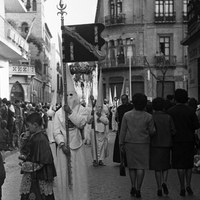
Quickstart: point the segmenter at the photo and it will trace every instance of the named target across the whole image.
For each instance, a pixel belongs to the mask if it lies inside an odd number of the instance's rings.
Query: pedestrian
[[[29,144],[30,153],[22,164],[21,171],[23,174],[20,190],[21,200],[34,199],[54,200],[53,187],[53,183],[55,175],[56,177],[56,172],[55,167],[53,162],[53,158],[49,144],[48,139],[46,134],[42,128],[42,119],[39,113],[33,113],[28,116],[27,117],[26,121],[28,129],[30,133]]]
[[[7,98],[3,98],[0,106],[0,112],[2,119],[2,120],[6,120],[7,122],[8,118],[8,111],[7,102]]]
[[[180,196],[185,196],[185,192],[187,191],[188,195],[193,195],[193,191],[191,187],[192,170],[194,163],[194,138],[195,130],[199,128],[199,124],[197,116],[193,108],[187,105],[188,97],[187,91],[183,89],[176,89],[175,93],[175,97],[176,105],[169,109],[168,112],[172,117],[173,119],[176,131],[175,135],[173,136],[172,157],[172,167],[177,170],[178,175],[180,184]],[[186,188],[185,186],[186,183]]]
[[[12,150],[13,150],[13,136],[14,126],[14,122],[15,118],[14,120],[15,111],[14,107],[10,101],[7,101],[8,111],[8,115],[7,128],[9,131],[9,149]]]
[[[165,111],[164,113],[165,100],[160,97],[156,97],[158,98],[153,99],[152,103],[153,113],[153,119],[155,124],[156,130],[156,134],[151,137],[150,154],[150,169],[155,171],[155,176],[157,184],[157,194],[158,196],[162,196],[162,188],[164,193],[164,194],[168,195],[169,191],[168,190],[167,183],[168,175],[168,171],[171,167],[171,161],[170,157],[172,142],[172,137],[175,133],[175,129],[173,121],[170,115],[168,115]]]
[[[125,113],[133,109],[133,104],[130,103],[128,97],[128,95],[124,94],[121,97],[121,99],[122,105],[118,106],[117,109],[115,119],[118,124],[118,130],[117,130],[114,144],[113,155],[113,162],[120,163],[121,161],[120,157],[121,157],[120,153],[119,140],[119,136],[121,127],[122,119]],[[126,166],[126,155],[124,159],[125,163]],[[116,100],[117,102],[117,99]]]
[[[0,125],[0,151],[8,151],[9,147],[8,149],[9,145],[9,132],[7,128],[7,121],[5,120],[1,120]]]
[[[120,148],[122,152],[126,151],[127,162],[127,166],[129,170],[129,174],[131,182],[131,189],[130,194],[139,198],[141,197],[141,188],[143,181],[146,169],[149,169],[149,157],[150,137],[155,133],[155,129],[153,120],[152,115],[146,112],[145,108],[147,104],[147,98],[144,94],[136,93],[133,97],[132,102],[133,100],[134,109],[125,113],[122,120],[121,128],[120,132],[119,139]]]
[[[57,174],[57,186],[60,198],[60,200],[89,200],[88,193],[87,168],[86,163],[84,142],[83,141],[80,130],[84,127],[87,122],[88,118],[88,113],[85,107],[81,106],[80,101],[76,92],[74,88],[74,84],[71,76],[70,71],[68,66],[66,66],[67,82],[67,91],[68,105],[65,105],[63,101],[62,106],[55,114],[54,121],[54,131],[53,131],[56,144],[57,144],[57,168],[56,166]],[[68,116],[68,126],[69,132],[67,133],[66,130],[65,114],[69,115]],[[72,178],[72,184],[69,185],[69,173]],[[72,170],[68,171],[68,168],[69,164]],[[69,135],[69,141],[67,141],[67,134]],[[70,163],[67,161],[70,155]]]
[[[2,186],[6,177],[6,174],[3,160],[1,152],[0,153],[0,200],[2,200]]]

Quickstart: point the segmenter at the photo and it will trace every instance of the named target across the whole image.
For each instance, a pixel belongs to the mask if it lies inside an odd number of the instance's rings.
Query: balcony
[[[23,59],[27,59],[28,55],[29,46],[25,39],[1,16],[0,17],[0,30],[1,28],[0,35],[0,55],[7,59],[11,60],[14,59],[18,60]]]
[[[155,56],[154,61],[155,67],[175,67],[176,65],[176,56]]]
[[[125,24],[126,19],[125,18],[125,14],[120,14],[116,16],[111,15],[107,16],[105,16],[105,26],[108,26],[121,24]]]
[[[10,65],[9,70],[9,74],[12,75],[22,75],[31,76],[35,76],[35,68],[32,66],[24,65],[20,64],[22,65],[18,64],[20,65],[14,64],[16,65]]]
[[[99,61],[101,62],[99,63],[102,68],[105,69],[110,68],[108,69],[124,68],[128,68],[130,64],[130,61],[128,57],[118,56],[118,58],[116,59],[108,59],[108,58],[103,61]],[[131,57],[131,66],[136,68],[140,68],[145,67],[145,61],[144,56],[135,56]]]
[[[155,12],[154,17],[156,25],[157,24],[164,24],[175,23],[176,21],[176,14],[175,12],[163,13],[159,13]]]

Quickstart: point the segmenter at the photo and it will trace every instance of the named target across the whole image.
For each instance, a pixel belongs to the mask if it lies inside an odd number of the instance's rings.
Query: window
[[[124,55],[124,51],[123,42],[121,38],[119,39],[118,40],[118,51],[117,55],[118,59],[118,64],[121,64],[125,62]]]
[[[105,17],[106,24],[110,24],[125,23],[125,14],[123,14],[123,4],[122,0],[110,0],[109,3],[110,15]]]
[[[37,11],[37,4],[36,0],[33,0],[32,3],[32,9],[33,11]]]
[[[183,21],[186,22],[187,22],[187,7],[189,0],[183,0]]]
[[[25,33],[28,33],[29,29],[28,23],[24,22],[23,22],[21,26],[21,31]]]
[[[122,0],[117,0],[116,13],[117,17],[118,16],[122,13]]]
[[[174,4],[174,0],[156,0],[155,3],[155,19],[156,21],[169,22],[174,22],[175,20]]]
[[[115,13],[115,5],[114,0],[110,0],[110,15],[114,17]]]
[[[169,57],[170,55],[170,36],[160,36],[159,41],[160,53],[164,54],[164,55]]]

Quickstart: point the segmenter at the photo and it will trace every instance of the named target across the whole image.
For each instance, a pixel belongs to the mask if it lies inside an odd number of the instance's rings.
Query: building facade
[[[23,15],[26,11],[27,12],[26,8],[21,0],[0,0],[0,54],[0,98],[6,98],[10,100],[11,96],[10,97],[9,80],[9,74],[10,63],[20,60],[28,61],[28,56],[29,46],[27,42],[18,32],[11,24],[9,20],[6,17],[7,13],[14,12],[21,14],[22,13]]]
[[[113,95],[115,87],[118,99],[122,93],[128,94],[131,98],[135,93],[140,92],[145,93],[150,100],[158,96],[166,97],[167,94],[174,94],[174,90],[177,88],[183,88],[187,89],[187,79],[188,75],[187,70],[187,49],[179,43],[185,37],[187,17],[187,0],[134,0],[99,0],[97,6],[95,22],[99,22],[105,24],[105,29],[102,35],[106,41],[106,44],[104,49],[106,53],[106,58],[103,62],[99,62],[99,67],[103,68],[104,92],[104,97],[108,98],[110,87]]]
[[[188,80],[188,92],[190,96],[195,97],[199,102],[200,98],[200,1],[198,0],[190,0],[188,6],[188,25],[187,36],[183,39],[182,44],[186,46],[188,46],[188,75],[189,73]]]
[[[6,12],[6,19],[13,23],[17,30],[24,38],[29,44],[29,61],[22,60],[18,60],[14,62],[10,63],[10,76],[9,80],[10,84],[10,94],[12,100],[18,99],[23,101],[34,102],[36,103],[41,102],[50,102],[51,98],[51,79],[50,68],[51,46],[51,40],[52,36],[47,24],[45,21],[44,8],[45,0],[25,0],[21,1],[26,8],[27,12],[23,13],[13,12]]]

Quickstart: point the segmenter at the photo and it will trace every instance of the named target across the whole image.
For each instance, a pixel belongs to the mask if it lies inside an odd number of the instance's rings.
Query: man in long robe
[[[88,193],[87,170],[85,156],[85,151],[83,141],[81,134],[81,129],[83,129],[88,120],[88,113],[86,109],[80,103],[76,92],[68,89],[68,105],[65,105],[58,110],[55,114],[54,123],[54,137],[57,144],[57,185],[60,198],[59,200],[89,200]],[[67,151],[70,151],[71,155],[72,177],[72,187],[73,188],[69,189],[68,184],[68,169],[67,165],[68,163],[67,156]],[[69,114],[68,115],[69,141],[69,145],[70,149],[67,149],[66,145],[67,141],[66,129],[65,120],[65,113]]]
[[[108,155],[108,133],[106,127],[109,123],[109,121],[107,117],[105,112],[101,106],[96,106],[94,113],[94,129],[91,135],[91,142],[92,146],[91,151],[92,149],[93,165],[95,166],[102,165],[102,166],[104,165],[103,161]],[[95,139],[95,135],[93,134],[96,134],[96,142]],[[97,162],[98,160],[98,164]]]

